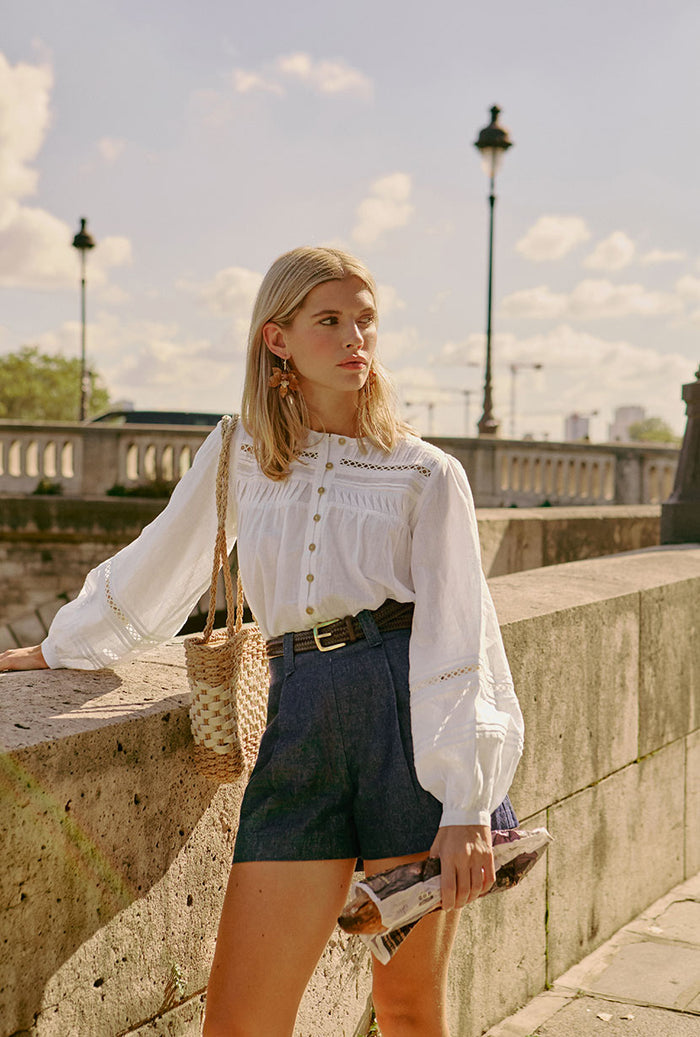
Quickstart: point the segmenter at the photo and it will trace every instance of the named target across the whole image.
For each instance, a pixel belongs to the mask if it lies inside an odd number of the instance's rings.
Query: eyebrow
[[[342,310],[332,309],[325,309],[311,315],[311,318],[327,315],[340,315],[342,312]],[[376,308],[372,305],[369,305],[363,308],[362,312],[370,311],[374,312]]]

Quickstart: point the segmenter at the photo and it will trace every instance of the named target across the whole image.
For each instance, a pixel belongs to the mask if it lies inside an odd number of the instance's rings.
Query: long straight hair
[[[351,276],[358,277],[372,296],[376,308],[376,286],[371,274],[360,260],[338,249],[322,247],[300,247],[282,255],[274,262],[263,279],[254,304],[248,341],[246,372],[242,403],[242,420],[253,440],[256,458],[264,475],[275,480],[286,478],[289,467],[303,449],[310,424],[308,411],[301,392],[290,392],[282,399],[278,390],[269,386],[270,377],[281,362],[266,346],[263,336],[263,326],[271,321],[283,327],[290,325],[311,290],[322,283]],[[363,446],[365,440],[386,451],[391,450],[398,440],[413,431],[398,416],[395,394],[389,377],[375,356],[371,363],[369,375],[359,394],[357,418],[357,436]]]

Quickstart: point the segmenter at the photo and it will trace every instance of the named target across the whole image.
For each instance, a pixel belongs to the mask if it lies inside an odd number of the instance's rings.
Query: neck
[[[309,416],[310,427],[315,431],[353,438],[357,436],[357,421],[359,401],[359,392],[320,393],[309,390],[308,385],[302,388]]]

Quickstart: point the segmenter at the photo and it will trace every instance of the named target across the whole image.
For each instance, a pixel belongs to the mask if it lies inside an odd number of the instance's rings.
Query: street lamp
[[[95,241],[86,229],[87,219],[81,218],[79,231],[75,236],[71,245],[80,252],[81,262],[81,319],[82,323],[81,344],[81,365],[79,421],[85,421],[87,414],[88,376],[86,365],[86,252],[95,247]]]
[[[515,439],[516,429],[516,378],[518,371],[525,369],[537,370],[541,370],[543,366],[541,363],[523,362],[515,362],[510,365],[511,378],[510,389],[510,435],[511,439]]]
[[[491,123],[481,131],[475,144],[481,155],[483,169],[489,178],[490,188],[489,201],[490,209],[488,287],[486,349],[483,414],[478,423],[479,435],[497,435],[500,426],[493,414],[491,364],[493,253],[493,237],[495,194],[495,178],[505,151],[512,146],[507,130],[498,124],[500,109],[495,105],[491,109]]]

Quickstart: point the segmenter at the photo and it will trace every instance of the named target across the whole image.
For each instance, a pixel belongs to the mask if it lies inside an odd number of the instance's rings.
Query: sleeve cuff
[[[41,648],[42,654],[46,663],[49,668],[62,668],[55,651],[48,637],[41,644]]]
[[[491,816],[489,810],[459,809],[451,809],[445,808],[441,817],[440,827],[455,825],[476,825],[485,826],[490,828],[491,822]]]

